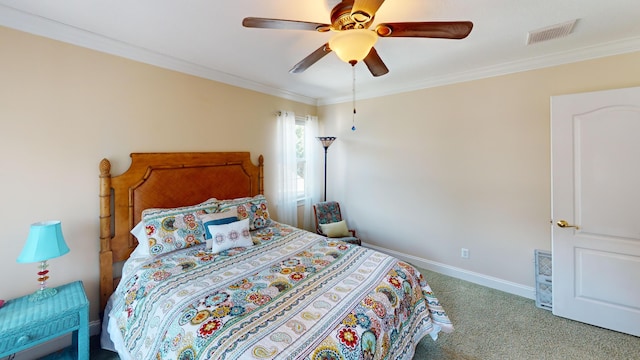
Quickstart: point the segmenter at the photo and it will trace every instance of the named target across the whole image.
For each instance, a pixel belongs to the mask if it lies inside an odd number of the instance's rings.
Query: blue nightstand
[[[0,358],[29,348],[33,346],[50,340],[73,331],[73,344],[77,349],[77,359],[89,360],[89,325],[88,321],[89,305],[82,282],[78,281],[57,288],[57,295],[38,302],[29,301],[28,296],[7,301],[4,306],[0,308]]]

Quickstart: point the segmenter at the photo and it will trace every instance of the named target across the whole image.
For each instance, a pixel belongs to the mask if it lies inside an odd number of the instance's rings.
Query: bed
[[[128,171],[112,177],[110,160],[100,161],[100,300],[104,314],[102,340],[126,359],[412,359],[418,341],[428,334],[435,339],[440,331],[453,332],[453,325],[422,275],[411,265],[380,252],[331,239],[272,220],[264,193],[263,156],[255,166],[249,152],[213,152],[209,153],[133,153]]]

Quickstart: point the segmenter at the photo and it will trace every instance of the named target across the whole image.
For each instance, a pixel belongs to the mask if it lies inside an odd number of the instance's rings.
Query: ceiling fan
[[[342,60],[349,63],[353,66],[359,61],[364,61],[373,76],[380,76],[390,72],[373,46],[378,37],[410,37],[429,38],[462,39],[468,36],[473,27],[473,23],[469,21],[421,22],[408,22],[380,23],[373,29],[369,29],[374,20],[375,14],[385,0],[343,0],[331,10],[331,24],[291,20],[252,17],[248,17],[243,20],[243,26],[251,28],[306,30],[321,32],[335,31],[336,33],[329,42],[324,44],[294,66],[289,72],[294,73],[299,73],[304,71],[333,50]],[[356,51],[360,54],[349,53]]]

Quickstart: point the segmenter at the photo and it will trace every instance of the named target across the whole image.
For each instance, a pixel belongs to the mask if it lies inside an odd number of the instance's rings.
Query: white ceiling
[[[296,30],[255,29],[241,27],[242,18],[250,16],[329,23],[330,10],[340,0],[0,0],[0,24],[9,27],[171,69],[311,104],[324,104],[351,100],[352,68],[330,53],[301,74],[289,74],[289,69],[328,40],[331,34]],[[380,38],[375,47],[391,72],[378,78],[372,77],[364,64],[356,64],[356,83],[358,98],[372,97],[616,54],[640,50],[640,0],[386,0],[377,13],[375,23],[386,22],[471,20],[475,25],[467,39],[455,40],[412,38]],[[571,35],[527,46],[527,32],[578,19]]]

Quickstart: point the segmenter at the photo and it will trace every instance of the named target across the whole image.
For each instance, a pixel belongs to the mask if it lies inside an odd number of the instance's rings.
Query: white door
[[[553,314],[640,337],[640,87],[551,97],[552,197],[552,282]]]

